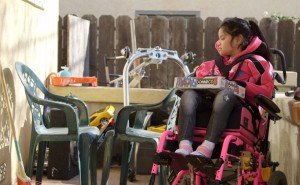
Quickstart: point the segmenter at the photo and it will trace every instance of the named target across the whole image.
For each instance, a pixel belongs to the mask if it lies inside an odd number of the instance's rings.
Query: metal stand
[[[132,55],[128,58],[123,70],[123,90],[124,102],[124,106],[129,105],[129,88],[130,84],[134,84],[138,83],[135,81],[138,81],[144,77],[145,73],[144,68],[149,65],[152,64],[156,64],[156,65],[160,64],[164,61],[171,59],[180,66],[183,71],[185,76],[186,76],[191,73],[190,72],[186,64],[187,63],[182,60],[182,58],[186,60],[187,56],[187,54],[184,54],[180,59],[178,56],[177,51],[163,49],[159,47],[154,47],[156,48],[139,48],[137,49],[135,54]],[[130,71],[129,70],[132,65],[135,61],[140,59],[143,59],[143,62]],[[129,85],[129,76],[134,77],[130,83]]]

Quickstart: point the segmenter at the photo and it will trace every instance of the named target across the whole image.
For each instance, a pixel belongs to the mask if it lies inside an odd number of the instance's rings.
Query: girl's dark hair
[[[233,38],[241,34],[245,39],[245,41],[241,44],[242,50],[246,49],[249,44],[254,36],[258,36],[262,42],[258,49],[253,52],[255,54],[259,55],[263,57],[267,60],[269,61],[270,59],[270,51],[267,43],[258,25],[253,21],[249,20],[249,21],[239,18],[231,18],[223,21],[220,27],[221,28],[233,37]]]

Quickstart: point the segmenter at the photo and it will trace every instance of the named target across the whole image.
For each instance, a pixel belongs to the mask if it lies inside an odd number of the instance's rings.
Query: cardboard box
[[[191,77],[176,77],[174,83],[174,87],[180,89],[197,89],[201,90],[201,89],[205,90],[209,90],[215,93],[223,89],[228,89],[233,91],[235,95],[240,96],[238,97],[244,98],[245,96],[245,88],[236,84],[236,82],[227,80],[223,77],[217,76],[210,76],[199,79],[201,78]]]
[[[300,101],[298,101],[293,99],[289,101],[288,104],[290,112],[291,118],[292,119],[291,122],[299,126],[300,126]]]

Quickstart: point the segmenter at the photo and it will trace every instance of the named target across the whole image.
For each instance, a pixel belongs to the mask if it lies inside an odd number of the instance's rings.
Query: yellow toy
[[[110,105],[108,105],[103,111],[103,109],[93,113],[90,116],[90,124],[91,126],[95,126],[99,128],[100,130],[104,131],[107,126],[112,122],[113,122],[113,118],[115,110],[114,106]]]
[[[166,125],[164,124],[165,125],[151,126],[146,129],[154,132],[156,132],[163,133],[166,129]]]

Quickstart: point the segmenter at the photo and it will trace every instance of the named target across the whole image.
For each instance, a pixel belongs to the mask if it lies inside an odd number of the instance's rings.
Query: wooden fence
[[[210,17],[204,20],[199,17],[193,17],[189,18],[181,17],[173,17],[169,18],[162,16],[158,16],[150,18],[146,16],[139,16],[134,19],[135,24],[136,40],[137,48],[152,48],[158,46],[164,49],[177,50],[179,57],[186,52],[194,52],[196,55],[194,64],[188,64],[191,71],[202,62],[208,60],[213,59],[216,54],[214,46],[217,36],[217,29],[222,21],[217,17]],[[130,16],[120,16],[116,18],[110,15],[104,15],[97,18],[92,15],[85,15],[82,18],[90,21],[88,55],[89,61],[89,76],[97,76],[99,85],[103,86],[107,86],[105,74],[105,64],[104,57],[120,56],[120,50],[126,46],[131,47]],[[291,20],[275,20],[271,18],[264,18],[260,21],[250,18],[248,18],[257,22],[271,47],[280,49],[285,53],[287,70],[292,71],[300,72],[300,64],[297,62],[300,57],[300,22],[296,23]],[[154,88],[169,88],[173,86],[174,77],[183,75],[181,69],[173,62],[168,61],[158,65],[151,65],[146,68],[146,76],[141,83],[141,87]],[[67,44],[68,42],[66,38],[68,27],[66,26],[67,16],[60,18],[59,25],[60,32],[59,41],[59,67],[67,64]],[[110,74],[122,74],[124,65],[127,61],[124,59],[107,62]],[[281,66],[275,57],[274,62],[274,68],[280,70]],[[298,76],[298,85],[300,80]]]

